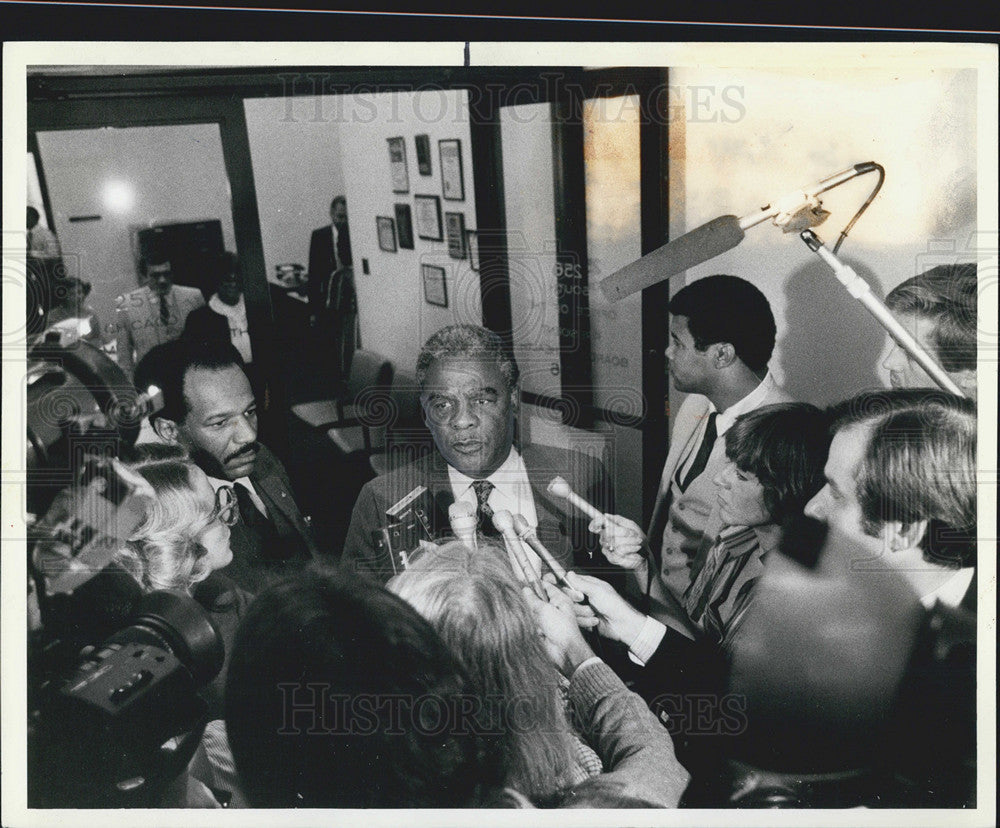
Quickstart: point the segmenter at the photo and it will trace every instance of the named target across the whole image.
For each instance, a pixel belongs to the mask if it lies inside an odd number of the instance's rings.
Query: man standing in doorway
[[[177,339],[181,336],[189,312],[205,305],[201,291],[195,288],[174,285],[171,263],[166,258],[144,263],[146,285],[117,298],[117,358],[119,366],[131,377],[135,364],[154,346]]]
[[[310,242],[308,284],[310,323],[315,330],[314,350],[327,359],[315,367],[316,371],[337,379],[344,377],[349,370],[356,342],[356,306],[346,196],[338,195],[331,200],[330,209],[331,224],[314,230]]]

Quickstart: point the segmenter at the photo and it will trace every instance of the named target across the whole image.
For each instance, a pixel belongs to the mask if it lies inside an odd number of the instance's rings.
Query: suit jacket
[[[232,528],[230,544],[234,554],[232,562],[220,572],[251,593],[257,593],[271,581],[320,556],[310,524],[301,514],[293,496],[290,480],[284,467],[271,451],[262,445],[258,454],[253,472],[249,476],[255,490],[268,509],[268,516],[277,536],[277,548],[268,548],[260,534],[248,525],[243,515]]]
[[[602,463],[581,453],[543,446],[526,446],[520,451],[531,485],[538,521],[537,534],[542,543],[565,568],[578,568],[603,574],[622,571],[607,562],[600,553],[597,536],[587,532],[588,519],[563,500],[547,493],[545,489],[552,477],[558,475],[564,477],[575,491],[602,511],[613,512],[613,495]],[[402,568],[401,561],[376,541],[381,529],[390,523],[385,511],[418,486],[427,486],[426,501],[431,538],[436,541],[452,536],[447,509],[454,501],[446,462],[439,452],[433,451],[430,455],[368,482],[362,489],[355,505],[345,542],[342,564],[384,583]]]
[[[685,399],[675,418],[668,455],[661,478],[660,488],[649,530],[651,545],[656,543],[654,528],[660,519],[667,518],[666,532],[672,528],[670,520],[682,513],[689,522],[687,527],[702,528],[691,550],[677,550],[677,554],[659,561],[659,572],[654,571],[650,588],[650,614],[659,617],[670,613],[676,604],[666,592],[678,598],[697,574],[723,526],[718,503],[715,498],[713,480],[726,464],[725,441],[722,435],[716,440],[704,470],[689,486],[674,505],[668,496],[670,481],[697,446],[702,431],[701,426],[710,409],[708,397],[692,394]],[[754,408],[788,401],[792,399],[781,386],[773,384]],[[647,588],[645,569],[637,572],[641,579],[641,589]],[[661,549],[652,549],[654,562],[659,560]],[[659,512],[672,506],[675,511],[664,516]]]
[[[130,375],[136,363],[154,346],[179,338],[182,334],[187,317],[190,312],[205,305],[204,297],[199,289],[174,285],[167,299],[170,314],[166,324],[160,319],[160,303],[158,294],[147,285],[117,298],[117,358],[119,366]]]
[[[322,292],[330,275],[336,270],[353,265],[350,254],[349,229],[340,232],[347,233],[347,260],[338,262],[334,248],[332,226],[328,224],[313,231],[310,242],[308,269],[308,289],[310,310],[315,315],[322,304]]]

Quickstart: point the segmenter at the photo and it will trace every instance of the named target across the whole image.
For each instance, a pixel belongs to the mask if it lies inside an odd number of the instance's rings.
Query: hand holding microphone
[[[592,533],[599,534],[603,553],[610,562],[624,568],[637,569],[645,559],[641,551],[645,538],[641,528],[631,520],[615,515],[603,513],[591,504],[575,493],[564,478],[556,476],[549,483],[547,487],[548,492],[567,501],[592,519],[587,529]]]
[[[608,583],[596,577],[569,572],[568,581],[574,590],[586,596],[586,604],[576,604],[575,609],[578,623],[583,627],[590,628],[596,627],[600,635],[630,646],[640,634],[646,621],[646,616],[631,605]]]
[[[602,552],[610,563],[628,569],[637,569],[645,563],[646,559],[643,549],[646,540],[642,529],[633,521],[621,516],[610,514],[604,514],[599,521],[595,518],[587,528],[592,532],[599,533]]]
[[[523,590],[524,596],[535,618],[543,638],[543,643],[550,658],[563,675],[570,678],[580,664],[595,655],[589,644],[583,639],[575,614],[575,606],[565,593],[553,584],[544,582],[546,600],[540,600],[526,586]]]

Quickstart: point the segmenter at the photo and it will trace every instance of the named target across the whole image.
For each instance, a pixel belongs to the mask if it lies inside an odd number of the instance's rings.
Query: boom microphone
[[[737,246],[743,239],[747,229],[770,219],[786,233],[797,232],[821,224],[829,214],[822,206],[818,195],[863,174],[881,169],[875,162],[864,162],[830,176],[808,187],[790,193],[765,206],[758,212],[739,218],[733,215],[723,215],[704,224],[649,253],[602,280],[600,287],[609,301],[617,301],[707,261]]]
[[[736,215],[724,215],[712,220],[666,244],[612,274],[600,282],[600,287],[609,301],[617,301],[715,257],[735,247],[743,240],[745,234]]]

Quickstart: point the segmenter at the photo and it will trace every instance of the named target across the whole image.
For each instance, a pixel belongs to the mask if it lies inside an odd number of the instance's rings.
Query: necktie
[[[169,307],[168,307],[166,294],[159,294],[159,301],[160,305],[159,310],[161,323],[165,325],[169,324],[170,314]]]
[[[678,476],[677,483],[683,493],[691,483],[695,479],[704,471],[717,436],[716,421],[719,412],[712,411],[709,416],[702,442],[683,482],[679,480],[680,469],[678,469]]]
[[[259,544],[260,557],[265,560],[281,559],[288,557],[288,550],[283,548],[276,529],[272,521],[260,511],[254,502],[249,490],[244,484],[236,482],[233,486],[239,506],[240,520],[255,536],[256,540]]]
[[[494,488],[494,484],[486,480],[475,480],[472,485],[477,497],[477,531],[481,534],[491,537],[498,537],[499,534],[492,523],[493,511],[487,501]]]

